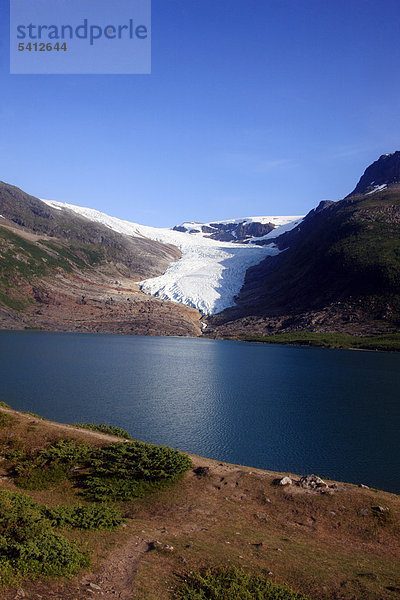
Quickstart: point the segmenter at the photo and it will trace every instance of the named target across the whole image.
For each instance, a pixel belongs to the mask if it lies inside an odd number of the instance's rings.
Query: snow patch
[[[303,221],[303,217],[297,217],[290,217],[297,220],[290,221],[277,227],[271,231],[267,234],[261,237],[254,237],[250,239],[249,244],[256,244],[261,241],[274,239],[283,234],[293,229],[299,225]]]
[[[58,202],[46,200],[44,199],[40,199],[40,200],[48,205],[53,208],[60,211],[63,210],[64,206],[64,205]],[[66,204],[65,206],[67,206]]]
[[[381,185],[375,185],[373,189],[369,192],[365,194],[367,195],[370,195],[375,193],[386,188],[387,186],[387,184],[383,184]]]

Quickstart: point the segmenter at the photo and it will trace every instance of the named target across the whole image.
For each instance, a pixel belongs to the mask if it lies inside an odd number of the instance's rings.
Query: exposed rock
[[[193,473],[199,478],[207,477],[208,476],[210,472],[210,468],[206,466],[199,466],[193,470]]]
[[[208,331],[219,337],[266,336],[278,333],[316,332],[320,333],[339,332],[355,335],[372,335],[398,331],[400,297],[398,284],[399,266],[395,259],[376,261],[375,256],[384,256],[388,235],[397,254],[400,247],[400,151],[391,155],[384,155],[366,171],[352,195],[338,202],[327,203],[311,211],[296,227],[274,239],[274,243],[284,252],[269,257],[247,270],[244,284],[236,298],[236,305],[208,318]]]
[[[373,508],[372,506],[372,511],[375,511],[373,512],[381,514],[389,512],[389,507],[375,506]]]
[[[183,564],[187,564],[187,559],[185,557],[181,556],[178,558],[181,563]]]
[[[285,476],[278,481],[278,485],[283,486],[292,485],[293,483],[292,479],[290,477],[286,476]]]
[[[313,489],[326,488],[328,487],[325,481],[323,481],[320,477],[313,474],[309,475],[306,475],[300,478],[299,484],[302,488],[309,489]]]
[[[102,591],[102,588],[98,585],[92,582],[91,581],[88,585],[88,587],[89,587],[94,590],[98,591]]]
[[[254,515],[257,519],[261,520],[266,521],[268,520],[267,516],[261,513],[255,513],[255,515]]]
[[[377,161],[368,166],[358,183],[356,187],[350,195],[363,194],[371,192],[378,186],[400,183],[400,151],[395,151],[397,152],[382,155]]]
[[[359,484],[359,486],[357,487],[364,489],[370,489],[369,486],[368,486],[364,484]]]

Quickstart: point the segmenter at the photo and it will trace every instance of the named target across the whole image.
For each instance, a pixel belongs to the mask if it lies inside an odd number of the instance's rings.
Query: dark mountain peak
[[[400,184],[400,150],[392,153],[381,155],[379,159],[370,165],[365,171],[358,183],[355,189],[351,192],[350,196],[358,194],[365,194],[376,190],[381,186],[385,186],[393,184]]]

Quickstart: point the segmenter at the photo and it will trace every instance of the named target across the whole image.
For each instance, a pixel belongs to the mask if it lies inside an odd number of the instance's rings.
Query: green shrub
[[[87,553],[81,551],[78,546],[53,531],[51,521],[44,516],[42,507],[25,494],[1,491],[0,496],[0,562],[2,576],[0,580],[1,585],[10,584],[19,575],[42,576],[40,575],[63,576],[75,575],[82,567],[89,566],[90,561]]]
[[[74,427],[86,429],[94,431],[98,431],[102,433],[130,440],[132,439],[131,435],[125,430],[119,427],[103,424],[87,423],[89,424],[81,423],[74,423]]]
[[[15,462],[19,461],[25,457],[25,453],[22,449],[18,448],[19,449],[12,450],[8,452],[5,454],[5,458],[10,461]]]
[[[93,451],[90,447],[71,440],[60,440],[60,441],[40,451],[34,456],[24,454],[18,458],[14,455],[14,460],[13,471],[15,478],[15,484],[23,489],[36,490],[42,490],[58,484],[69,477],[71,469],[77,465],[84,464],[89,458]],[[8,453],[7,458],[13,460],[12,453]]]
[[[0,428],[4,428],[9,427],[14,423],[16,422],[16,418],[11,415],[0,411]]]
[[[11,408],[8,404],[3,401],[0,401],[0,407],[7,408],[7,409],[11,409]]]
[[[22,413],[35,418],[42,420],[47,420],[45,419],[39,415],[35,413],[28,411],[21,411]]]
[[[175,595],[176,600],[310,600],[307,596],[293,591],[289,588],[272,583],[266,575],[251,575],[242,569],[227,567],[228,568],[211,569],[189,573],[182,585]]]
[[[0,589],[7,586],[15,585],[18,580],[14,571],[9,561],[4,558],[0,558]]]
[[[71,440],[61,440],[45,449],[41,451],[38,456],[38,462],[43,465],[52,465],[56,464],[71,467],[75,465],[85,463],[90,457],[93,452],[93,448],[84,444]]]
[[[139,497],[158,488],[165,482],[172,481],[191,467],[191,462],[188,456],[171,448],[133,441],[128,443],[117,442],[101,448],[90,447],[71,440],[62,440],[31,456],[18,452],[11,452],[6,456],[11,462],[16,485],[24,489],[34,490],[45,489],[61,482],[67,478],[74,477],[78,487],[84,487],[84,493],[88,499],[101,502],[116,501],[123,501]],[[73,473],[76,466],[85,467],[87,472],[82,474],[80,469],[78,473]]]
[[[88,505],[62,506],[64,505],[53,508],[48,508],[44,509],[44,515],[51,521],[54,526],[61,527],[69,527],[88,530],[113,529],[120,525],[123,521],[121,513],[117,508],[106,505]]]
[[[97,501],[118,500],[126,500],[138,497],[155,489],[164,482],[173,480],[192,467],[192,463],[188,456],[171,448],[138,442],[130,443],[115,443],[95,451],[90,461],[90,471],[85,480],[86,494],[89,498]]]

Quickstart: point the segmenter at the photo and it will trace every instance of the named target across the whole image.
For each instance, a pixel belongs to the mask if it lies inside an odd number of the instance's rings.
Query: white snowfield
[[[387,184],[383,184],[381,185],[374,185],[373,189],[370,192],[366,193],[366,195],[370,195],[382,190],[384,190],[387,186]],[[374,182],[371,183],[371,184],[372,185]]]
[[[135,237],[144,237],[164,243],[172,244],[180,248],[182,255],[178,261],[170,265],[166,272],[161,276],[140,282],[142,291],[164,299],[179,302],[197,309],[204,314],[215,314],[235,304],[235,298],[243,285],[247,269],[259,263],[266,257],[278,254],[279,250],[273,242],[274,238],[296,226],[303,218],[298,216],[284,217],[250,217],[219,222],[223,223],[232,223],[241,221],[271,223],[275,224],[276,228],[268,234],[259,239],[265,241],[271,239],[271,243],[259,247],[253,243],[242,243],[222,242],[209,239],[202,233],[179,232],[169,228],[154,228],[115,218],[93,209],[53,201],[43,200],[48,205],[59,210],[70,210],[92,221],[100,223],[119,233]],[[190,230],[200,228],[202,224],[189,222],[182,224]]]

